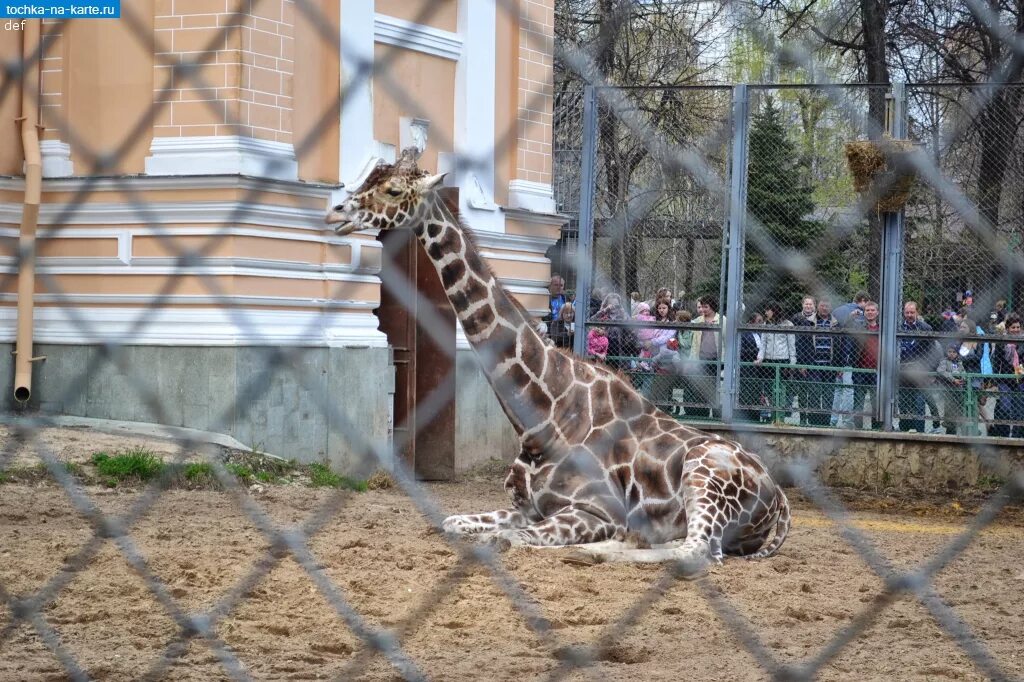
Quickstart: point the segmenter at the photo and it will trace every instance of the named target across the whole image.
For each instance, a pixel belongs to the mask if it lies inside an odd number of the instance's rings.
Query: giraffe
[[[456,207],[438,192],[444,177],[419,170],[415,149],[409,149],[393,164],[380,163],[347,199],[330,209],[325,220],[341,236],[360,229],[411,229],[434,264],[450,302],[506,415],[519,437],[520,450],[503,483],[512,501],[512,509],[450,516],[442,523],[444,531],[501,545],[558,546],[577,545],[595,561],[661,562],[677,560],[695,576],[727,554],[759,559],[774,555],[783,544],[790,525],[789,503],[756,454],[727,439],[683,425],[658,409],[617,372],[545,344],[531,323],[529,314],[506,292],[480,254]]]

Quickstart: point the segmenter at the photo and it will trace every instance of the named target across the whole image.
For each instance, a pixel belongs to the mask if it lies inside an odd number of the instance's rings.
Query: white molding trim
[[[549,296],[548,282],[529,279],[523,279],[511,277],[499,277],[498,281],[505,290],[511,293],[516,294]]]
[[[543,236],[522,235],[505,233],[474,232],[473,234],[480,249],[500,249],[520,251],[531,253],[546,254],[547,250],[557,242],[558,238]]]
[[[388,347],[386,336],[378,328],[378,320],[372,313],[303,311],[160,308],[86,308],[40,307],[35,310],[35,342],[59,344],[101,344],[181,346],[253,346]],[[17,313],[14,307],[2,307],[0,311],[0,342],[9,343],[15,339]],[[138,329],[132,329],[141,317],[147,321]],[[86,326],[76,320],[86,320]]]
[[[501,253],[483,250],[479,254],[489,261],[493,261],[497,260],[510,262],[542,264],[550,264],[550,260],[543,256],[527,255],[516,253]]]
[[[42,177],[46,178],[57,177],[66,177],[74,175],[70,144],[58,140],[44,140],[39,143],[42,163]]]
[[[298,180],[298,165],[291,143],[274,142],[238,135],[219,136],[169,137],[154,137],[150,149],[150,155],[145,160],[145,171],[147,175],[213,175],[237,173],[241,175],[289,180]]]
[[[459,34],[377,13],[374,17],[374,26],[373,35],[376,42],[416,51],[454,61],[459,59],[463,50],[463,39]]]
[[[503,208],[507,217],[515,220],[520,223],[533,224],[560,228],[568,223],[570,219],[569,216],[556,213],[540,213],[520,208]],[[555,243],[556,239],[550,243]]]
[[[37,273],[49,275],[101,275],[105,277],[128,276],[188,276],[211,277],[256,277],[281,279],[376,284],[381,280],[374,274],[357,272],[349,265],[325,265],[300,262],[226,258],[220,259],[204,259],[203,264],[185,267],[178,266],[174,258],[135,258],[129,266],[115,259],[90,259],[87,263],[82,259],[68,259],[64,262],[55,263],[42,259],[36,269]],[[7,257],[0,261],[0,274],[16,275],[18,271],[16,259]]]
[[[76,308],[90,306],[135,306],[139,308],[169,308],[175,306],[234,306],[238,308],[305,308],[326,311],[364,310],[371,311],[379,307],[379,303],[371,301],[333,299],[238,295],[172,295],[161,297],[145,294],[37,294],[33,297],[36,303],[59,305],[73,304]],[[0,303],[16,304],[17,293],[0,294]]]
[[[344,104],[341,108],[339,138],[340,179],[350,190],[356,187],[353,183],[377,161],[374,138],[373,95],[371,69],[374,62],[374,3],[367,0],[341,0],[340,44],[341,48],[341,92],[344,98]],[[332,197],[332,204],[338,202]]]
[[[241,224],[247,224],[294,228],[322,234],[322,240],[330,241],[333,233],[325,228],[323,210],[264,204],[249,204],[227,201],[201,202],[148,202],[140,200],[139,207],[124,203],[84,203],[70,207],[66,204],[44,204],[40,206],[39,225],[61,225],[61,234],[72,232],[77,225],[175,225],[206,224],[223,225],[226,229]],[[0,204],[0,224],[20,224],[21,206],[17,204]]]
[[[446,161],[454,173],[454,181],[459,187],[460,210],[476,231],[500,233],[505,231],[505,217],[495,201],[495,156],[496,152],[495,115],[496,85],[495,81],[497,13],[496,3],[477,0],[458,0],[458,30],[465,42],[456,66],[455,84],[454,133],[455,162]],[[459,161],[468,162],[469,167],[460,167]]]
[[[151,190],[234,189],[271,194],[281,194],[311,198],[326,198],[338,186],[320,183],[249,177],[233,174],[203,175],[193,173],[188,175],[174,176],[114,176],[110,177],[82,176],[71,178],[45,179],[43,186],[43,192],[76,192],[86,189],[89,193],[112,192],[120,193]],[[0,189],[14,191],[24,191],[24,177],[0,177]]]
[[[411,147],[415,147],[421,155],[428,143],[430,122],[428,119],[417,117],[400,117],[399,122],[399,148],[404,149]]]
[[[518,179],[509,182],[509,207],[538,213],[555,214],[556,206],[552,185]]]
[[[364,160],[355,175],[344,181],[341,187],[332,191],[330,197],[330,206],[334,206],[343,202],[350,196],[353,191],[360,187],[376,166],[380,163],[394,164],[397,159],[396,147],[394,145],[373,140],[369,154]]]

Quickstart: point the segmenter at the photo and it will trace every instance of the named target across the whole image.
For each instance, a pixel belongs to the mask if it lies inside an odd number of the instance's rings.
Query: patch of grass
[[[240,482],[247,483],[251,481],[254,477],[252,469],[245,465],[234,463],[226,463],[226,469],[236,477]]]
[[[299,467],[294,460],[285,460],[265,454],[259,451],[260,445],[254,445],[254,452],[232,451],[226,454],[224,460],[227,467],[241,479],[247,481],[257,480],[264,483],[281,482],[281,479],[287,479],[297,473]]]
[[[148,481],[159,476],[164,471],[165,463],[153,453],[141,448],[137,448],[113,455],[103,452],[93,454],[91,460],[97,472],[107,486],[113,487],[123,481]]]
[[[185,465],[183,472],[185,480],[191,484],[196,485],[216,485],[216,479],[213,466],[207,462],[195,462]]]
[[[1006,482],[1007,480],[997,475],[983,475],[979,476],[977,485],[982,488],[990,488],[994,489],[1001,488]]]
[[[343,488],[363,492],[368,489],[366,481],[357,481],[335,473],[326,465],[321,463],[314,463],[309,465],[310,479],[312,487],[322,487]]]
[[[0,484],[17,482],[30,483],[53,479],[49,469],[44,462],[38,462],[32,465],[10,467],[5,471],[0,473]],[[85,477],[84,471],[78,463],[64,461],[61,464],[65,471],[74,477],[81,478]]]

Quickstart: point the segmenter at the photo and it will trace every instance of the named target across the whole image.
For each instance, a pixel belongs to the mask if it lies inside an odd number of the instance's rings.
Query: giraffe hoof
[[[686,580],[697,580],[706,576],[711,563],[706,560],[694,558],[683,558],[676,561],[675,568],[676,577]]]
[[[487,538],[486,543],[492,547],[496,552],[501,553],[508,551],[511,547],[513,543],[507,538],[499,535]]]
[[[591,566],[604,563],[605,559],[602,555],[579,551],[574,551],[566,554],[561,557],[561,562],[569,564]]]

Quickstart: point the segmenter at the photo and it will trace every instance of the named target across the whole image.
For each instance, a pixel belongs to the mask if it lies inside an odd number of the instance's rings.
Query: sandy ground
[[[370,626],[391,629],[420,674],[439,680],[521,680],[547,677],[569,657],[565,653],[598,641],[665,575],[661,566],[566,564],[564,550],[512,550],[498,557],[501,567],[518,583],[551,630],[538,636],[489,572],[473,566],[459,583],[448,583],[460,555],[430,528],[408,497],[392,489],[346,494],[341,505],[307,544],[318,577],[327,577]],[[822,514],[797,496],[793,530],[779,557],[757,562],[729,560],[700,582],[676,581],[604,648],[590,668],[570,672],[567,679],[656,680],[740,680],[769,678],[707,596],[720,593],[773,660],[788,666],[814,658],[839,632],[872,607],[883,583]],[[241,593],[231,613],[216,620],[215,631],[248,675],[256,679],[395,679],[401,675],[381,655],[368,652],[311,578],[289,554],[268,554],[269,542],[229,492],[166,490],[130,529],[133,545],[179,609],[192,613],[209,611],[263,560],[270,569]],[[26,599],[57,575],[69,579],[42,610],[47,624],[89,677],[106,680],[138,679],[153,671],[173,680],[228,679],[213,648],[192,640],[174,661],[160,663],[179,628],[111,539],[103,541],[81,571],[64,573],[93,535],[92,527],[57,484],[45,482],[0,484],[0,593]],[[953,614],[969,627],[1006,676],[1024,677],[1024,529],[1017,514],[988,528],[936,578],[936,590]],[[903,596],[872,618],[869,627],[820,670],[824,680],[983,679],[987,677],[916,599]],[[880,556],[901,570],[915,568],[953,540],[971,517],[859,511],[850,516]],[[67,679],[63,667],[30,624],[11,625],[13,611],[0,603],[0,680]],[[335,494],[331,490],[272,485],[259,493],[240,493],[281,526],[303,524]],[[444,512],[482,511],[505,506],[499,478],[492,474],[424,488]],[[122,515],[140,501],[143,491],[89,487],[83,490],[105,515]],[[47,434],[53,450],[67,459],[99,449],[94,434]]]

